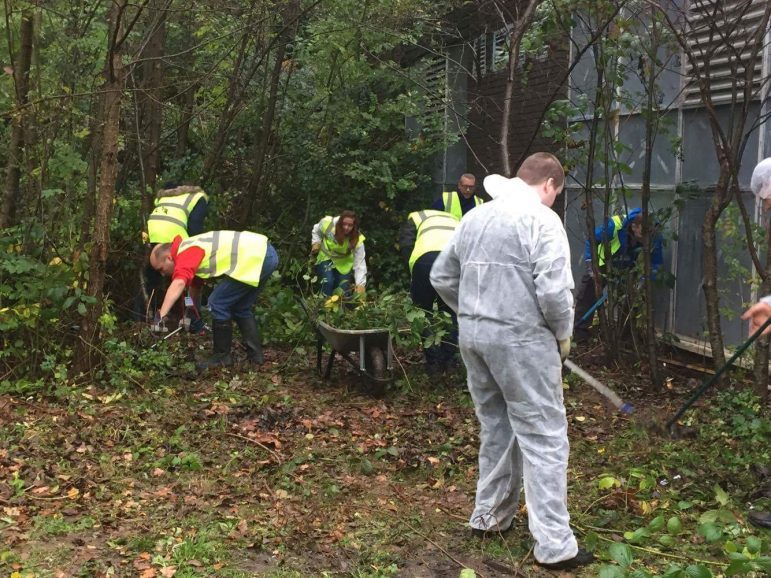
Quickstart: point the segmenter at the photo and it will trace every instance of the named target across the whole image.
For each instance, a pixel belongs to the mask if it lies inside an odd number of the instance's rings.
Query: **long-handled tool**
[[[584,322],[607,300],[608,296],[608,290],[606,287],[603,292],[596,302],[587,310],[581,318],[575,325],[580,326]]]
[[[157,348],[160,343],[167,340],[184,329],[184,325],[181,325],[172,331],[171,331],[165,335],[160,339],[150,346],[150,350]]]
[[[564,364],[569,370],[577,375],[588,384],[612,403],[614,407],[623,413],[630,414],[635,410],[632,405],[624,401],[611,389],[592,376],[568,359],[565,359]]]
[[[688,400],[672,418],[666,424],[667,430],[671,432],[677,421],[706,390],[716,383],[719,378],[748,348],[771,324],[771,317],[765,321],[765,322],[757,331],[750,336],[748,340],[743,343],[722,367],[721,367],[700,386],[694,390],[691,396]]]

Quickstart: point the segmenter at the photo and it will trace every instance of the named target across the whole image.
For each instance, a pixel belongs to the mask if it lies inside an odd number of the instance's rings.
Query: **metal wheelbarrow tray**
[[[325,379],[329,378],[335,357],[338,354],[357,370],[359,374],[378,382],[389,382],[391,377],[385,377],[386,371],[390,373],[392,369],[392,359],[393,355],[391,334],[389,330],[385,328],[354,330],[339,329],[317,319],[316,325],[319,336],[317,343],[317,368],[319,372]],[[322,374],[322,357],[324,341],[328,342],[332,349],[324,372]],[[358,352],[359,356],[358,363],[349,355],[353,352]]]

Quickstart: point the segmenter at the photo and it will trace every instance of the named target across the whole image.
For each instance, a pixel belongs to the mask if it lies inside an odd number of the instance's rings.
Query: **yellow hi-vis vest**
[[[208,200],[207,195],[202,191],[188,193],[172,196],[158,198],[155,203],[155,207],[148,219],[147,226],[150,243],[171,243],[178,234],[184,239],[189,236],[187,229],[189,216],[192,210],[201,198]]]
[[[321,221],[322,235],[321,247],[317,257],[316,263],[320,263],[328,260],[332,261],[334,266],[340,273],[345,275],[351,271],[354,262],[353,251],[350,247],[348,239],[344,239],[342,243],[338,243],[335,238],[335,223],[333,217],[329,216],[325,216]],[[365,236],[359,231],[358,245],[364,242]]]
[[[609,241],[611,256],[615,254],[620,249],[621,243],[619,234],[623,224],[623,217],[619,216],[613,216],[612,220],[614,224],[614,230],[613,235]],[[597,246],[598,262],[598,266],[602,267],[606,263],[605,254],[605,249],[604,242],[600,241]]]
[[[409,260],[409,268],[411,273],[415,262],[422,256],[433,251],[441,251],[448,243],[459,223],[459,218],[446,212],[433,210],[411,212],[408,217],[415,224],[417,231],[416,241]]]
[[[258,286],[267,249],[268,241],[266,236],[256,233],[246,231],[242,232],[230,231],[212,231],[191,237],[181,242],[178,249],[178,254],[191,247],[198,247],[204,250],[205,255],[196,273],[197,277],[206,279],[225,275],[252,286]]]
[[[442,195],[444,207],[444,211],[454,216],[458,219],[461,219],[463,215],[460,203],[459,193],[456,190],[451,192],[444,192]],[[474,195],[475,206],[481,205],[484,201],[479,197]]]

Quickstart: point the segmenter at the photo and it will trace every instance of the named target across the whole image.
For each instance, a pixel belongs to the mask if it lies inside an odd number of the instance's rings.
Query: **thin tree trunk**
[[[655,74],[656,59],[655,55],[658,45],[655,10],[651,7],[651,31],[649,37],[651,44],[648,48],[651,52],[648,59],[649,68],[647,74],[645,128],[645,145],[641,195],[642,209],[642,217],[644,294],[646,345],[652,389],[659,389],[662,385],[658,369],[655,326],[653,303],[653,291],[651,257],[652,237],[655,233],[655,228],[650,219],[650,204],[651,192],[650,188],[653,147],[656,129],[656,123],[654,117],[656,104],[655,93],[656,89]]]
[[[98,167],[101,156],[102,136],[102,120],[104,116],[104,107],[105,101],[104,96],[92,99],[89,126],[90,139],[88,151],[87,183],[81,216],[81,226],[79,248],[81,252],[90,237],[94,216],[96,201],[96,193],[98,181]]]
[[[167,11],[173,0],[153,0],[150,5],[149,20],[152,27],[143,55],[147,59],[142,66],[142,105],[140,110],[143,117],[142,122],[143,129],[142,134],[145,138],[143,150],[143,161],[145,180],[141,198],[141,207],[143,219],[147,217],[152,209],[153,194],[160,169],[160,142],[162,122],[161,91],[164,69],[162,57],[164,53],[165,33],[165,26]]]
[[[509,142],[509,132],[512,119],[511,115],[514,87],[515,73],[518,64],[521,40],[531,21],[537,7],[543,0],[528,0],[524,10],[513,24],[509,37],[509,57],[503,103],[500,137],[500,145],[501,164],[504,176],[513,177],[513,169],[511,163],[511,158]]]
[[[707,322],[714,366],[718,368],[725,364],[724,345],[720,320],[719,301],[719,293],[717,283],[718,275],[717,242],[716,225],[727,204],[721,200],[720,191],[725,191],[726,179],[723,167],[721,173],[715,193],[705,216],[702,228],[702,237],[704,249],[703,256],[703,289],[705,296]]]
[[[34,14],[31,8],[23,11],[21,18],[20,35],[20,49],[14,64],[15,103],[16,109],[12,117],[12,126],[3,196],[0,205],[0,229],[10,226],[15,222],[16,209],[20,196],[21,167],[23,163],[25,148],[25,117],[28,113],[27,109],[29,89],[29,77],[32,55],[34,24]]]
[[[233,70],[230,76],[230,83],[226,103],[209,151],[204,160],[202,174],[202,182],[206,183],[210,181],[213,175],[214,168],[221,155],[229,129],[238,111],[237,105],[241,102],[243,95],[240,76],[249,43],[249,34],[245,33],[242,38],[239,50]]]
[[[262,179],[267,152],[274,133],[273,126],[281,76],[285,52],[289,39],[287,34],[278,43],[274,64],[270,75],[268,99],[263,114],[261,126],[261,137],[256,145],[253,174],[248,184],[246,193],[248,200],[249,210],[243,213],[241,217],[250,220],[254,217],[254,213],[257,206],[257,199]],[[240,222],[241,227],[245,226],[246,222]]]
[[[89,268],[89,276],[86,294],[96,301],[88,309],[82,320],[74,366],[77,371],[90,371],[99,359],[94,346],[98,336],[98,321],[103,309],[103,295],[110,239],[110,226],[115,188],[118,172],[118,162],[121,102],[126,82],[126,70],[123,64],[121,51],[118,47],[122,42],[123,16],[127,0],[115,0],[110,11],[110,46],[108,52],[103,90],[104,94],[102,142],[98,184]],[[112,42],[120,37],[121,41]]]

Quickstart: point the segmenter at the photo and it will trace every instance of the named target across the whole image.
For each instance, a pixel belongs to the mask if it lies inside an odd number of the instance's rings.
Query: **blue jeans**
[[[276,250],[272,245],[268,244],[266,255],[262,267],[259,285],[255,287],[226,276],[214,289],[209,297],[208,304],[212,317],[216,321],[227,321],[231,319],[243,319],[253,317],[253,307],[266,282],[278,265],[279,260]]]
[[[322,293],[326,296],[331,296],[337,287],[341,288],[345,295],[350,295],[351,289],[351,281],[353,277],[352,271],[346,274],[340,273],[335,267],[331,260],[327,260],[319,263],[315,266],[316,273],[320,276],[322,281],[321,286]]]

